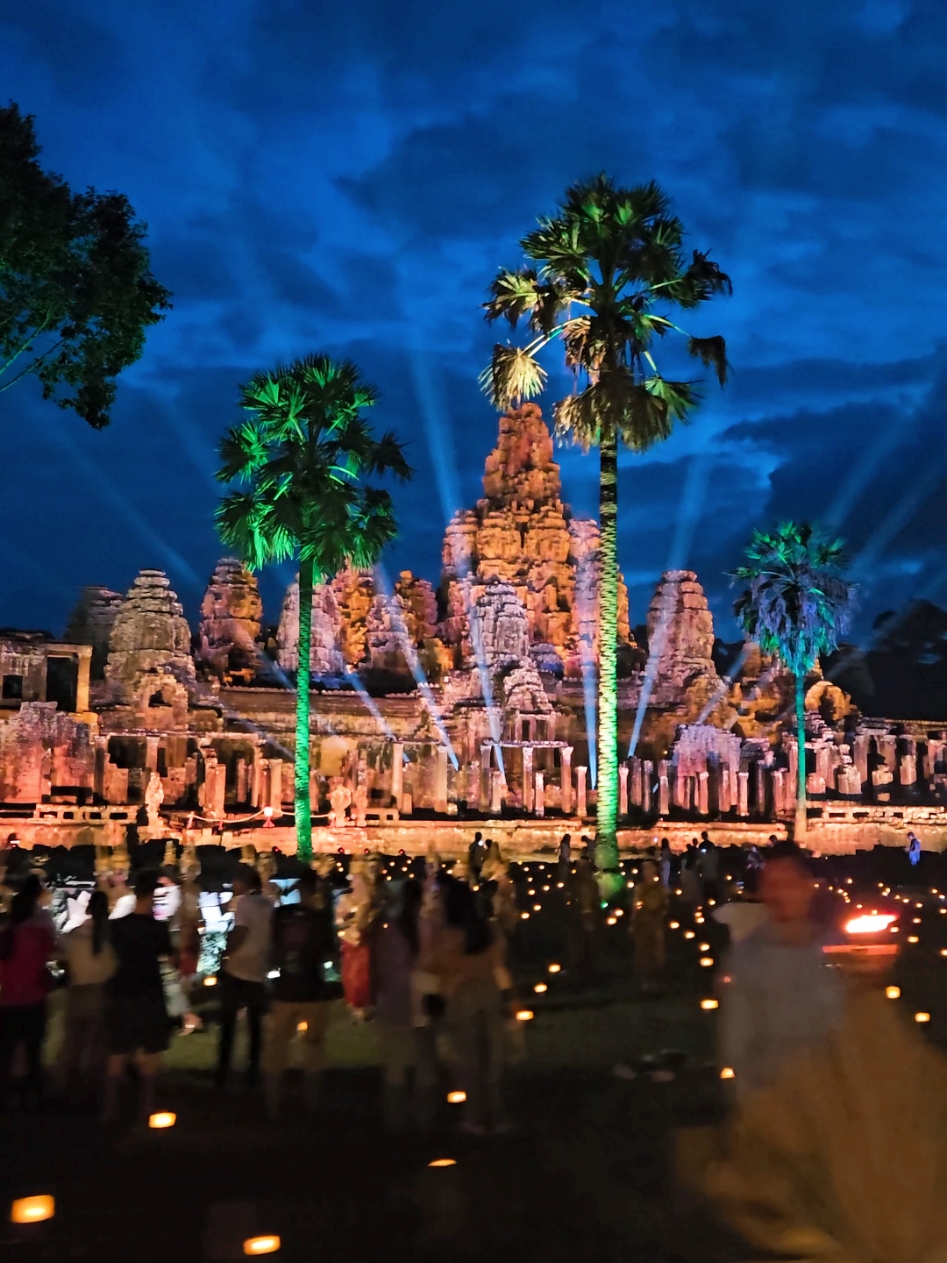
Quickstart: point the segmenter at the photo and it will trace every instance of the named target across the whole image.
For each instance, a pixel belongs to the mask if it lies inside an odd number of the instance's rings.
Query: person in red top
[[[55,952],[55,933],[49,915],[40,906],[43,885],[35,874],[30,874],[12,900],[8,923],[0,933],[0,1108],[5,1108],[8,1102],[13,1059],[19,1046],[24,1044],[27,1070],[25,1090],[38,1102],[42,1095],[43,1085],[41,1053],[47,1022],[47,995],[50,989],[50,976],[46,965]]]

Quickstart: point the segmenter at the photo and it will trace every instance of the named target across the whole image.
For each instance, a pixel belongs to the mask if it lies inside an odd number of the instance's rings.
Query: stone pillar
[[[913,789],[916,784],[917,778],[917,764],[916,755],[913,751],[900,755],[899,766],[899,780],[902,787]]]
[[[749,773],[741,770],[738,774],[738,790],[737,813],[739,817],[747,817],[749,814]]]
[[[448,754],[446,748],[439,746],[436,751],[435,762],[434,809],[437,814],[447,814],[448,806]]]
[[[687,778],[682,764],[678,764],[674,770],[674,782],[673,801],[675,806],[685,810],[689,808]]]
[[[627,817],[629,808],[629,795],[628,790],[629,772],[630,770],[628,764],[623,762],[619,767],[619,816],[623,819]]]
[[[248,793],[248,773],[247,762],[244,757],[238,757],[236,761],[236,803],[242,805],[247,801]]]
[[[466,778],[466,803],[469,811],[475,811],[479,809],[481,792],[481,770],[479,761],[473,760],[467,763]]]
[[[752,765],[755,802],[755,813],[758,817],[763,818],[767,817],[766,783],[765,769],[761,761],[757,761]]]
[[[282,786],[283,760],[273,758],[270,762],[267,804],[272,807],[276,813],[280,813],[282,809]],[[221,766],[221,772],[226,770]]]
[[[868,734],[856,733],[853,744],[852,758],[859,775],[863,793],[869,781],[868,763],[869,739]]]
[[[390,796],[392,805],[396,808],[400,808],[401,797],[403,793],[404,747],[401,742],[394,742],[391,746],[392,763],[391,768]]]
[[[665,819],[669,814],[670,806],[669,766],[667,760],[660,760],[658,766],[658,816]]]
[[[522,786],[523,806],[524,812],[531,812],[533,808],[533,748],[525,745],[522,749]]]
[[[587,787],[586,783],[587,769],[585,766],[576,766],[576,773],[577,798],[576,809],[576,814],[583,819],[587,816]]]
[[[707,816],[709,813],[709,774],[706,770],[700,772],[697,777],[697,807],[698,813],[702,816]]]
[[[315,769],[310,769],[309,791],[310,809],[313,814],[318,814],[321,800],[321,778],[319,772]]]
[[[493,769],[490,773],[490,813],[495,816],[501,815],[503,804],[503,781],[502,774],[499,769]]]
[[[258,750],[251,769],[251,785],[250,789],[251,797],[251,806],[255,809],[259,809],[263,804],[263,791],[265,762]]]
[[[770,771],[770,777],[772,789],[773,810],[774,816],[778,817],[783,813],[785,806],[785,773],[783,769],[773,767]]]
[[[731,810],[732,804],[730,770],[728,764],[723,764],[719,767],[718,776],[718,801],[720,814],[726,814]]]
[[[157,771],[158,757],[159,738],[154,736],[146,736],[145,769],[149,771]]]
[[[487,814],[490,809],[492,788],[492,780],[491,767],[493,746],[489,745],[483,745],[480,751],[480,764],[481,768],[480,781],[480,800],[479,809],[482,814]]]
[[[539,818],[544,817],[545,811],[544,788],[544,772],[541,770],[537,770],[534,775],[534,799],[535,815]]]
[[[641,767],[641,793],[640,804],[642,809],[645,814],[650,814],[652,807],[652,788],[653,764],[651,760],[643,760]]]
[[[89,712],[90,669],[91,665],[92,645],[79,646],[77,652],[77,679],[76,712],[81,713]]]
[[[99,798],[106,799],[106,768],[109,762],[108,745],[108,737],[96,735],[95,739],[94,768],[94,777],[93,786],[95,795]]]
[[[566,746],[560,749],[560,778],[562,813],[567,816],[572,814],[573,805],[572,782],[572,769],[571,762],[574,748]]]

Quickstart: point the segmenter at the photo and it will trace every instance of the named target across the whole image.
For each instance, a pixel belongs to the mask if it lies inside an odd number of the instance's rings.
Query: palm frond
[[[490,287],[491,299],[483,305],[486,320],[491,323],[505,317],[514,328],[520,318],[533,310],[539,299],[541,286],[535,269],[525,267],[514,271],[500,270]]]
[[[541,393],[547,380],[547,374],[527,348],[498,344],[494,346],[491,365],[480,374],[478,380],[481,388],[495,406],[501,411],[522,400],[532,398]]]
[[[699,400],[700,395],[695,383],[684,381],[669,381],[656,373],[645,380],[644,385],[649,394],[663,403],[670,417],[681,422],[687,422],[690,413]]]
[[[725,339],[719,335],[704,338],[694,337],[688,337],[688,352],[693,356],[700,358],[705,367],[713,367],[719,382],[721,386],[725,384],[729,369],[726,353],[726,346]]]

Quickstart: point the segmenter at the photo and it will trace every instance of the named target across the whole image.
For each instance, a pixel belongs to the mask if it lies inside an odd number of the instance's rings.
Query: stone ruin
[[[549,432],[537,405],[527,404],[500,417],[498,444],[488,457],[477,507],[456,513],[446,527],[439,587],[404,570],[390,590],[371,573],[347,569],[314,589],[309,671],[313,685],[311,802],[316,816],[340,828],[470,812],[582,817],[595,807],[585,692],[598,653],[599,537],[596,522],[574,517],[564,502]],[[84,587],[63,643],[42,632],[0,632],[0,801],[66,832],[94,819],[130,819],[150,803],[144,829],[206,825],[291,811],[295,684],[298,672],[298,584],[288,587],[275,635],[266,629],[257,579],[235,558],[222,558],[209,579],[193,641],[181,604],[162,571],[143,569],[124,597],[103,587]],[[626,753],[639,707],[644,717],[635,750],[622,760],[620,810],[624,820],[674,819],[779,820],[792,814],[797,753],[792,724],[792,679],[754,645],[745,646],[728,676],[717,670],[712,614],[695,572],[677,569],[661,576],[647,614],[647,644],[638,645],[630,632],[626,589],[620,587],[620,749]],[[947,806],[947,728],[861,719],[842,690],[815,671],[807,683],[806,763],[810,800],[832,812],[855,804]]]

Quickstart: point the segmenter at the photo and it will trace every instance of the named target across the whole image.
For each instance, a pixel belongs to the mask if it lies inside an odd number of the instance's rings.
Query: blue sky
[[[453,506],[473,504],[497,421],[475,385],[494,338],[477,309],[498,266],[518,263],[517,240],[572,180],[604,168],[626,184],[656,178],[667,188],[696,248],[709,249],[734,280],[734,295],[701,312],[695,331],[725,334],[735,372],[725,391],[711,386],[697,422],[645,457],[623,459],[619,541],[634,623],[643,621],[654,582],[668,564],[693,566],[708,590],[721,635],[734,637],[726,577],[751,529],[789,515],[825,520],[847,539],[861,589],[860,639],[877,613],[919,596],[947,601],[947,469],[943,383],[947,374],[947,88],[947,7],[938,0],[803,0],[789,7],[762,0],[675,0],[659,5],[472,0],[465,6],[359,0],[336,6],[302,0],[98,0],[0,0],[0,94],[34,115],[46,162],[74,185],[123,190],[148,225],[154,272],[175,294],[173,312],[150,336],[143,360],[123,376],[111,429],[96,434],[20,386],[0,398],[3,487],[0,510],[0,623],[61,630],[81,584],[99,582],[124,591],[142,565],[167,569],[192,617],[220,547],[213,532],[215,441],[235,415],[236,386],[254,371],[314,349],[353,356],[383,394],[374,419],[406,439],[417,479],[396,493],[403,533],[385,563],[437,579],[443,523]],[[566,497],[579,512],[595,511],[596,459],[561,451]],[[285,573],[264,579],[268,612],[275,620]]]

